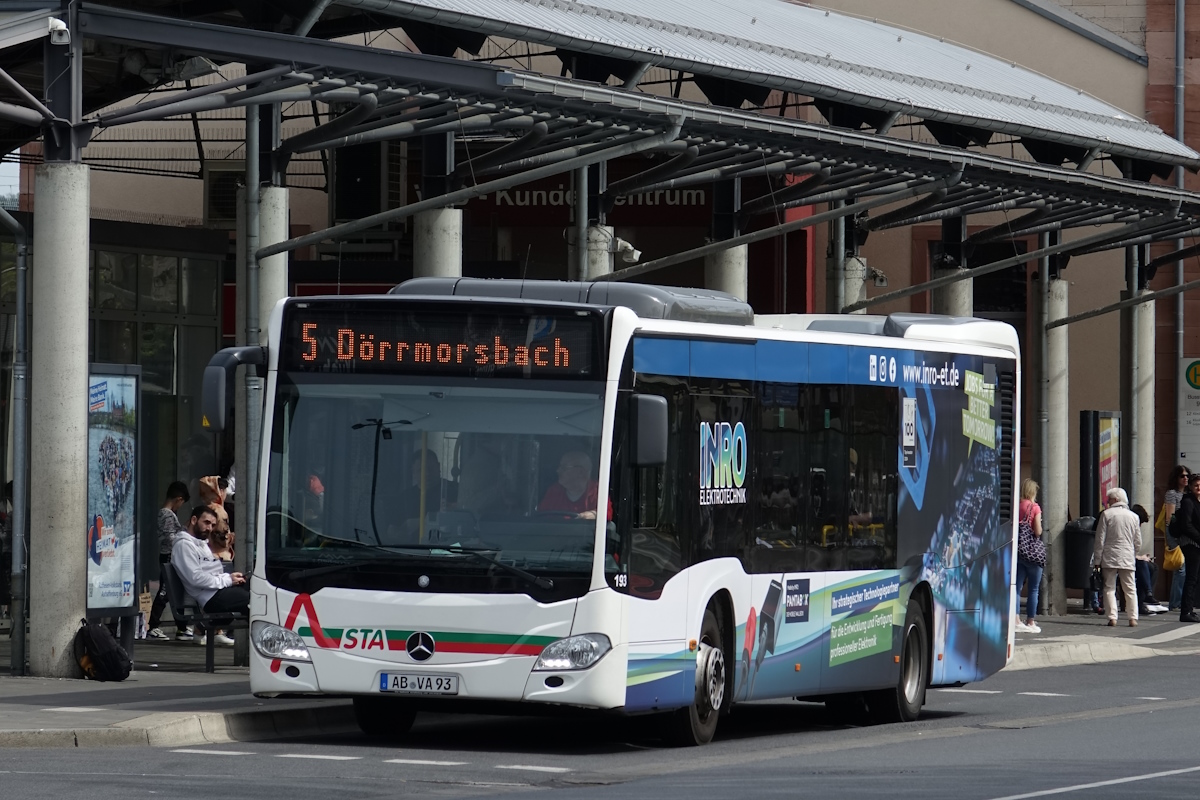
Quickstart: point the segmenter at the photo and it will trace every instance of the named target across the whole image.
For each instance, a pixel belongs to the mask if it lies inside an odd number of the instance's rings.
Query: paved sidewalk
[[[1006,669],[1013,670],[1062,666],[1146,658],[1163,655],[1194,655],[1200,653],[1200,624],[1180,623],[1178,612],[1141,617],[1137,627],[1129,627],[1124,614],[1119,615],[1116,627],[1107,627],[1107,617],[1084,611],[1078,601],[1074,601],[1069,614],[1059,617],[1039,617],[1037,621],[1042,630],[1039,634],[1017,632],[1012,659]]]
[[[81,747],[114,745],[190,746],[211,743],[285,738],[357,730],[349,701],[342,699],[258,699],[250,693],[248,669],[232,666],[232,649],[218,648],[216,674],[204,673],[204,648],[190,642],[137,640],[133,651],[134,670],[124,682],[114,683],[10,676],[10,638],[0,635],[0,747]]]
[[[260,699],[249,693],[248,669],[232,666],[232,650],[219,649],[216,674],[203,673],[203,648],[187,642],[137,641],[134,653],[135,670],[125,682],[113,683],[37,678],[13,678],[8,675],[10,639],[0,634],[0,747],[84,747],[113,745],[190,746],[224,742],[288,738],[357,730],[347,699]],[[1137,628],[1130,628],[1123,618],[1111,629],[1103,617],[1085,613],[1076,605],[1068,616],[1039,619],[1041,634],[1018,634],[1008,671],[1126,660],[1165,655],[1187,656],[1200,653],[1200,625],[1179,623],[1177,613],[1145,617]]]

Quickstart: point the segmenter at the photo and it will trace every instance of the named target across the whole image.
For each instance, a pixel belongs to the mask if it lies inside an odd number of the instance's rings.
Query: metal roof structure
[[[96,132],[143,120],[187,116],[203,111],[304,101],[328,104],[332,121],[278,143],[279,158],[352,144],[450,133],[463,138],[486,138],[493,148],[459,165],[444,194],[261,249],[261,257],[370,229],[382,223],[641,151],[664,155],[644,172],[607,185],[601,204],[627,194],[754,176],[807,175],[805,180],[742,201],[741,220],[794,206],[831,204],[831,209],[790,225],[807,226],[876,209],[887,209],[859,224],[876,230],[997,210],[1011,214],[1007,222],[971,236],[978,242],[1077,228],[1098,231],[1053,250],[1062,256],[1200,234],[1200,196],[1178,189],[934,144],[903,141],[886,136],[650,95],[631,89],[543,75],[457,59],[419,55],[85,5],[77,11],[77,25],[103,48],[124,43],[182,58],[199,55],[261,64],[255,74],[86,116],[76,128]],[[611,279],[628,279],[702,254],[692,251],[617,271]],[[779,227],[706,246],[717,250],[748,238],[778,235]],[[1002,268],[1006,262],[972,266],[974,275]]]
[[[659,154],[642,173],[608,184],[599,199],[601,207],[624,195],[751,177],[803,177],[796,183],[770,182],[765,193],[741,201],[739,230],[755,215],[774,215],[793,206],[831,206],[813,216],[618,271],[608,278],[621,281],[737,244],[853,215],[862,229],[881,229],[1000,211],[1008,220],[971,236],[970,243],[1079,229],[1088,235],[1012,259],[971,267],[976,276],[1052,253],[1062,257],[1200,234],[1200,196],[1176,188],[1009,158],[947,145],[905,141],[883,135],[647,94],[631,88],[552,76],[459,59],[421,55],[83,4],[75,12],[75,24],[103,55],[123,46],[135,47],[165,64],[198,55],[259,65],[250,75],[89,114],[72,126],[43,109],[0,106],[0,118],[25,126],[39,122],[63,142],[140,121],[190,117],[201,112],[302,102],[326,105],[329,121],[272,145],[276,162],[352,144],[444,134],[487,142],[449,178],[446,193],[260,249],[259,258],[371,229],[382,223],[639,152]],[[873,303],[896,296],[895,292],[871,298]]]
[[[942,143],[961,140],[985,145],[993,132],[1019,136],[1038,160],[1081,161],[1089,150],[1162,164],[1200,168],[1200,155],[1151,124],[1080,91],[1012,63],[940,39],[873,21],[782,0],[563,0],[333,0],[336,5],[374,10],[405,20],[467,32],[517,39],[630,64],[666,67],[692,72],[702,90],[707,88],[704,78],[735,82],[762,90],[780,89],[811,97],[833,124],[886,130],[900,113],[924,120]],[[730,94],[717,87],[705,90],[715,105]],[[1049,144],[1076,149],[1075,153],[1045,147]],[[938,125],[958,126],[967,130],[946,130]]]

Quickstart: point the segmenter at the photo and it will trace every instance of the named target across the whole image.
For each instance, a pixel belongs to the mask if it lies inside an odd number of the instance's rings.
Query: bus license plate
[[[380,691],[401,693],[454,695],[458,694],[459,688],[459,680],[457,676],[434,675],[403,673],[381,673],[380,682]]]

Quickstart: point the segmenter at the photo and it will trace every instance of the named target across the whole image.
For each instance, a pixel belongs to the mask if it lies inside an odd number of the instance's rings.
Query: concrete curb
[[[0,731],[0,748],[17,747],[39,748],[125,746],[179,747],[247,741],[304,737],[358,731],[351,703],[314,707],[222,713],[161,713],[148,715],[102,728],[52,729],[9,731]]]
[[[1165,650],[1097,637],[1090,641],[1020,643],[1015,647],[1012,659],[1004,669],[1009,671],[1112,662],[1166,656],[1191,654],[1196,651]]]

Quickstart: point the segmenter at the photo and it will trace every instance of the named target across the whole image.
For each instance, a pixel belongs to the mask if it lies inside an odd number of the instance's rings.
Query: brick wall
[[[1175,298],[1156,300],[1155,418],[1155,503],[1160,503],[1167,473],[1178,460],[1175,447],[1176,425],[1176,403]],[[1175,0],[1144,0],[1146,15],[1146,49],[1149,61],[1146,95],[1146,119],[1170,133],[1174,131],[1175,29]],[[1187,0],[1185,31],[1185,142],[1194,149],[1200,149],[1200,0]],[[1200,292],[1187,292],[1185,296],[1184,353],[1188,356],[1200,355],[1200,327],[1194,322],[1200,318]],[[1175,284],[1175,265],[1171,264],[1159,269],[1150,288],[1161,289]],[[1184,281],[1200,280],[1200,260],[1191,258],[1184,261]],[[1185,186],[1192,191],[1200,191],[1200,177],[1187,173]],[[1184,462],[1200,469],[1200,454],[1189,453]],[[1152,255],[1158,255],[1174,249],[1168,243],[1152,247]]]
[[[1056,0],[1057,4],[1121,37],[1140,46],[1144,46],[1147,16],[1147,5],[1155,0]]]

